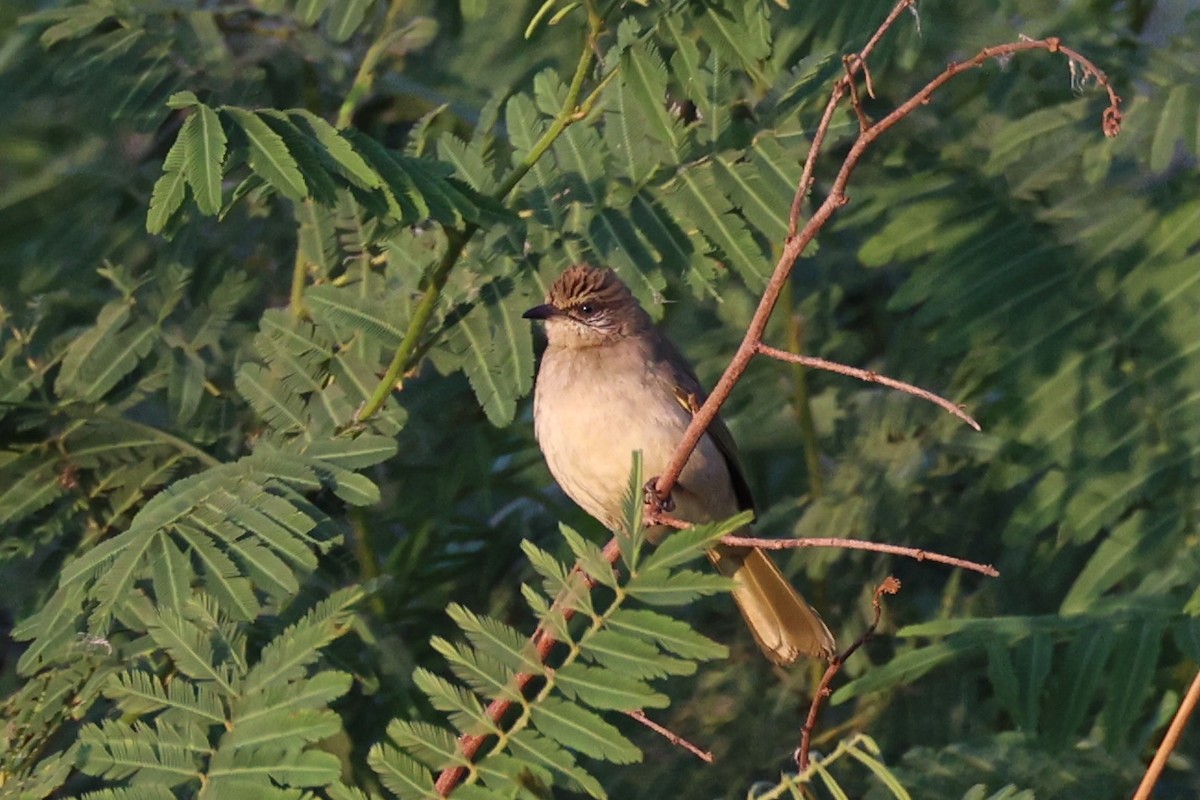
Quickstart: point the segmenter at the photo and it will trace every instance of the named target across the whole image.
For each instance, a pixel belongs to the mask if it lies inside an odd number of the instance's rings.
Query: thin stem
[[[307,262],[303,256],[303,252],[300,241],[303,237],[298,235],[296,244],[289,303],[293,316],[300,320],[308,315],[304,306],[303,298],[306,281]],[[307,212],[306,216],[311,217],[313,213],[313,198],[305,198],[302,202]]]
[[[379,411],[404,372],[411,367],[418,352],[423,352],[429,346],[421,344],[424,333],[436,309],[449,275],[469,241],[480,228],[474,223],[469,223],[460,230],[449,229],[447,233],[448,243],[442,258],[430,273],[425,289],[385,374],[358,415],[359,422],[368,419]],[[504,200],[551,147],[558,137],[573,123],[586,118],[596,103],[602,91],[614,77],[615,71],[606,76],[584,100],[580,101],[583,85],[595,62],[593,44],[602,23],[594,20],[585,41],[563,105],[548,128],[492,195],[496,200]]]
[[[818,771],[829,766],[857,748],[864,738],[863,734],[857,734],[841,741],[826,757],[817,760],[799,773],[785,776],[781,783],[765,793],[755,795],[758,800],[781,800],[786,797],[797,797],[797,788],[807,785]]]
[[[867,382],[876,383],[922,398],[939,406],[965,422],[977,431],[981,431],[981,425],[959,407],[948,400],[919,387],[884,376],[869,370],[851,367],[817,357],[805,356],[780,350],[761,343],[757,344],[757,351],[772,358],[795,364],[817,368],[860,379]]]
[[[337,115],[335,124],[339,128],[344,128],[349,125],[359,104],[370,93],[375,77],[375,69],[392,40],[397,17],[404,4],[404,0],[392,0],[386,13],[381,32],[366,52]]]
[[[791,373],[794,411],[800,430],[808,476],[809,494],[814,500],[824,494],[824,475],[821,466],[821,455],[815,429],[815,421],[813,416],[805,366],[799,363],[793,363]],[[785,285],[781,300],[789,312],[786,321],[786,325],[789,348],[795,352],[803,351],[803,319],[795,308],[793,283],[789,280]]]
[[[461,231],[449,229],[447,248],[439,262],[430,273],[425,290],[415,309],[404,336],[394,355],[384,376],[358,415],[358,420],[363,421],[373,416],[384,404],[406,368],[409,358],[416,348],[427,324],[433,315],[450,272],[460,256],[470,236],[478,227],[470,223]]]
[[[898,555],[920,561],[932,561],[980,573],[992,577],[999,577],[1000,573],[992,565],[975,562],[922,549],[870,541],[831,537],[812,537],[788,539],[770,539],[751,537],[726,536],[721,539],[724,544],[739,547],[752,547],[768,550],[791,549],[809,547],[829,547],[843,549],[863,550]]]
[[[625,711],[625,714],[661,736],[673,744],[686,750],[707,763],[713,763],[714,759],[712,752],[703,749],[665,727],[651,720],[645,715],[644,710]]]
[[[797,750],[796,757],[797,765],[802,772],[809,767],[809,756],[812,736],[823,700],[829,696],[831,682],[852,655],[873,637],[881,620],[882,608],[881,598],[883,594],[896,594],[900,588],[900,581],[892,576],[888,576],[875,590],[872,601],[874,612],[873,621],[856,641],[831,661],[824,673],[812,700],[802,733],[800,745]]]

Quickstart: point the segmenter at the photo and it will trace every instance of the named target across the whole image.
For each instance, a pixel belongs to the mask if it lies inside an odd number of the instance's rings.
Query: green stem
[[[827,768],[840,759],[847,755],[854,756],[863,737],[860,733],[838,742],[834,750],[822,758],[814,759],[807,769],[799,773],[785,776],[781,782],[768,792],[757,796],[761,800],[781,800],[786,797],[795,797],[797,791],[809,785],[816,774],[826,772]]]
[[[370,93],[375,77],[375,69],[391,41],[397,18],[405,0],[392,0],[386,13],[381,32],[366,52],[337,115],[335,125],[340,129],[348,126],[360,102]]]
[[[469,223],[461,229],[449,229],[447,247],[441,259],[429,274],[426,286],[400,343],[384,376],[358,415],[358,421],[367,420],[379,411],[404,372],[410,368],[419,349],[422,353],[421,340],[425,330],[436,309],[449,275],[469,241],[480,228],[476,223]],[[495,199],[503,201],[551,147],[556,140],[570,125],[587,117],[604,89],[615,75],[615,71],[606,76],[581,103],[580,97],[584,83],[595,61],[594,43],[603,23],[601,18],[593,16],[590,20],[590,28],[563,105],[548,128],[491,196]]]
[[[410,356],[416,349],[422,334],[435,310],[450,272],[465,247],[467,241],[478,227],[470,222],[462,231],[448,229],[448,244],[442,258],[430,273],[426,287],[417,305],[404,336],[395,353],[384,376],[358,415],[358,421],[367,420],[379,411],[404,372]]]
[[[794,396],[793,405],[799,425],[809,479],[810,496],[815,499],[822,496],[824,489],[820,450],[816,434],[805,367],[798,364],[790,364]],[[781,295],[781,303],[788,312],[785,321],[789,350],[794,353],[803,353],[803,320],[794,307],[794,296],[792,280],[785,282]]]
[[[303,296],[306,283],[306,261],[302,253],[301,241],[303,225],[298,236],[294,261],[289,301],[290,308],[294,317],[301,320],[308,315],[303,303]],[[307,198],[302,201],[308,211],[312,211],[312,198]],[[311,212],[308,216],[312,216]]]

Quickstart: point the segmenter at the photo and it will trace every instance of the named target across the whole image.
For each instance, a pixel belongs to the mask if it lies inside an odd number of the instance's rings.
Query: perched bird
[[[611,270],[573,265],[551,286],[544,304],[528,310],[523,317],[545,321],[548,344],[537,375],[534,408],[535,434],[550,470],[567,495],[612,531],[622,527],[622,506],[634,450],[641,450],[646,475],[661,475],[705,393],[682,355],[658,330],[623,282]],[[720,573],[736,581],[732,594],[765,656],[776,664],[789,664],[801,656],[831,657],[837,644],[816,611],[803,600],[762,549],[719,546],[708,553]],[[754,506],[729,430],[718,416],[709,427],[686,464],[672,493],[676,516],[693,523],[715,522]]]

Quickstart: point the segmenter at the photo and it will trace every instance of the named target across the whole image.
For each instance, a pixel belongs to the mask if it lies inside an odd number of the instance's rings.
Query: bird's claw
[[[673,511],[675,507],[674,501],[669,494],[665,496],[661,495],[657,489],[658,476],[650,478],[644,485],[644,502],[653,513],[669,513]]]

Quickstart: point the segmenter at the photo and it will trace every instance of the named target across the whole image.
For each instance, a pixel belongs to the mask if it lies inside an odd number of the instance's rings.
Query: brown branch
[[[575,610],[563,605],[573,592],[572,583],[577,578],[582,579],[583,585],[589,590],[594,587],[596,582],[576,565],[568,577],[567,586],[561,590],[552,605],[550,614],[557,610],[561,614],[565,623],[575,615]],[[435,783],[435,791],[444,798],[462,781],[467,771],[465,767],[457,766],[444,769],[439,775]],[[531,638],[536,647],[539,662],[545,663],[557,640],[543,627],[538,626]],[[473,761],[489,735],[462,734],[458,741],[460,751],[467,761]],[[498,697],[488,705],[486,712],[489,719],[498,726],[511,707],[512,701]],[[620,553],[617,538],[612,538],[601,553],[610,564],[615,563]],[[522,693],[534,676],[526,673],[517,673],[510,681],[517,693]]]
[[[953,64],[907,101],[878,122],[862,129],[846,156],[824,201],[798,232],[800,209],[812,186],[816,162],[838,106],[851,90],[858,71],[867,71],[867,59],[901,14],[915,5],[916,0],[900,0],[861,50],[846,60],[846,73],[836,81],[810,147],[789,215],[788,237],[740,346],[710,396],[696,412],[684,436],[655,487],[658,497],[668,497],[685,463],[754,356],[763,351],[762,339],[768,320],[800,254],[839,208],[849,202],[845,192],[850,176],[867,148],[881,135],[930,99],[933,93],[952,78],[989,60],[1032,49],[1063,53],[1108,92],[1110,102],[1103,115],[1103,131],[1108,137],[1119,133],[1121,119],[1120,100],[1104,75],[1093,63],[1055,38],[1031,40],[984,49],[970,60]],[[920,559],[937,560],[990,574],[990,568],[908,548],[843,540],[817,545],[820,540],[807,540],[807,544],[791,544],[806,540],[751,540],[761,547],[816,546],[858,547],[895,553]],[[830,665],[810,712],[798,757],[807,764],[808,746],[822,696],[828,695],[828,685],[842,664],[873,632],[880,616],[879,593],[898,589],[898,582],[885,581],[875,595],[876,618],[868,632]],[[462,781],[466,767],[443,769],[434,788],[445,797]],[[475,759],[487,736],[463,735],[458,747],[469,762]],[[540,661],[545,661],[556,642],[552,635],[540,627],[533,635]],[[496,699],[487,708],[488,717],[498,724],[511,706],[511,700]],[[553,603],[568,621],[575,611],[561,606],[570,592],[568,587]],[[605,546],[604,555],[613,564],[620,552],[615,538]],[[532,675],[518,674],[512,679],[515,690],[522,691],[532,679]],[[660,513],[647,516],[656,524],[686,524]],[[867,73],[868,93],[874,93]],[[594,582],[583,576],[589,589]]]
[[[769,346],[759,342],[756,347],[758,353],[783,361],[833,372],[889,387],[922,398],[939,406],[965,422],[977,431],[982,431],[979,423],[963,411],[961,407],[938,395],[910,384],[892,379],[874,372],[833,362],[817,357],[795,354]]]
[[[919,561],[931,561],[979,573],[991,577],[999,577],[1000,573],[994,566],[921,549],[872,541],[834,537],[764,538],[728,535],[721,538],[721,543],[735,547],[751,547],[766,550],[776,550],[821,547],[870,551],[902,556]],[[680,530],[691,528],[692,524],[661,511],[647,512],[645,519],[648,525],[662,525]]]
[[[1103,72],[1075,50],[1063,45],[1057,36],[1039,40],[1026,40],[982,49],[974,58],[952,64],[915,94],[878,122],[861,131],[845,157],[827,196],[799,233],[789,235],[741,343],[713,391],[694,416],[664,472],[658,477],[656,488],[659,497],[668,497],[689,457],[759,349],[769,318],[799,256],[837,210],[849,202],[845,192],[851,175],[869,146],[884,133],[920,106],[928,103],[935,91],[959,74],[978,67],[992,59],[1010,56],[1023,51],[1038,50],[1064,54],[1107,91],[1110,102],[1103,115],[1102,127],[1106,136],[1115,136],[1121,127],[1120,100]],[[816,156],[832,121],[833,111],[848,91],[848,82],[881,37],[913,0],[900,0],[858,56],[858,61],[849,64],[848,74],[836,80],[829,102],[813,139],[792,206],[788,231],[795,231],[801,205],[811,185]]]
[[[1200,699],[1200,671],[1194,678],[1150,764],[1134,795],[1132,800],[1149,800],[1169,756],[1175,747],[1183,732]]]
[[[992,577],[999,577],[1000,573],[992,566],[926,550],[864,540],[829,537],[779,539],[734,536],[725,536],[720,540],[725,544],[738,547],[753,547],[766,550],[775,550],[814,547],[824,547],[870,551],[902,556],[919,561],[932,561],[980,573]]]
[[[843,65],[847,73],[851,106],[856,116],[859,126],[860,132],[865,130],[870,127],[870,123],[863,110],[857,87],[857,83],[853,80],[853,74],[851,71],[851,65],[863,63],[854,55],[847,55],[843,57]]]
[[[800,770],[805,771],[808,766],[812,732],[815,728],[822,702],[830,693],[829,687],[833,679],[850,657],[873,636],[880,622],[882,610],[881,599],[882,594],[896,594],[901,588],[901,581],[890,575],[875,590],[872,602],[874,613],[873,621],[859,638],[843,652],[832,660],[824,673],[812,700],[802,733],[800,745],[796,753],[796,761]]]
[[[900,0],[881,24],[861,51],[856,54],[857,58],[849,67],[848,74],[837,80],[832,88],[830,97],[816,130],[805,161],[802,173],[789,215],[788,240],[796,238],[801,207],[813,183],[816,162],[837,107],[847,92],[858,70],[866,68],[866,59],[875,48],[884,35],[907,9],[915,6],[916,0]]]
[[[713,763],[714,759],[712,752],[700,748],[672,731],[646,717],[642,710],[624,712],[629,716],[665,738],[672,743],[690,752],[707,763]]]

